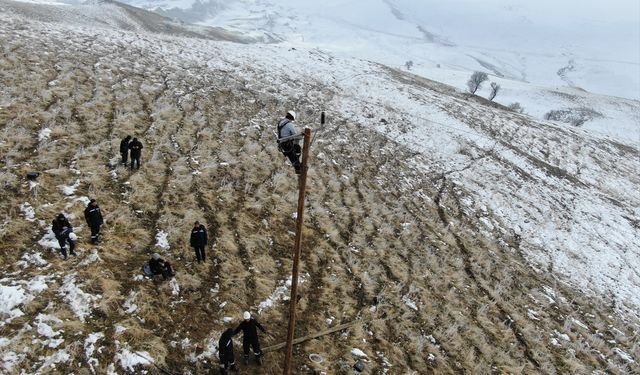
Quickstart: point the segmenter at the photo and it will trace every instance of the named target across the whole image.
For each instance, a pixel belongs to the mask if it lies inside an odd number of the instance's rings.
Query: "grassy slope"
[[[6,215],[0,228],[1,266],[15,278],[28,279],[40,274],[52,276],[48,290],[23,308],[25,315],[0,328],[2,336],[11,337],[13,351],[31,345],[32,336],[23,326],[45,311],[62,319],[54,328],[64,330],[64,348],[76,355],[73,364],[58,365],[57,371],[87,373],[83,342],[88,333],[104,332],[97,372],[104,372],[125,342],[134,350],[145,350],[174,373],[207,371],[207,361],[190,362],[228,325],[221,320],[263,302],[289,274],[297,180],[273,145],[270,126],[284,107],[323,108],[323,103],[247,88],[247,82],[197,61],[174,61],[172,43],[143,34],[119,33],[120,41],[107,40],[101,31],[67,29],[3,18],[0,80],[5,90],[0,118],[0,154],[6,165],[0,175],[6,194],[0,205]],[[632,326],[620,320],[607,306],[523,265],[524,260],[497,240],[477,234],[474,213],[463,212],[459,202],[467,193],[442,176],[425,176],[414,165],[428,156],[416,155],[376,133],[363,133],[359,124],[337,121],[349,142],[338,141],[336,133],[329,133],[314,146],[323,159],[314,159],[310,175],[300,308],[299,335],[327,328],[326,318],[335,317],[334,323],[361,319],[361,323],[344,335],[329,336],[297,347],[296,363],[300,373],[309,372],[307,353],[322,353],[329,373],[346,373],[343,366],[354,362],[349,350],[360,347],[369,357],[368,373],[382,372],[387,357],[393,373],[588,373],[595,370],[623,373],[639,369],[621,360],[612,349],[617,346],[636,354],[638,349]],[[80,258],[65,262],[47,251],[48,268],[16,266],[22,254],[41,250],[35,244],[56,212],[64,210],[75,215],[74,224],[81,224],[82,205],[63,195],[57,185],[71,183],[81,180],[77,194],[98,198],[107,216],[106,243],[96,248],[102,261],[80,266],[92,247],[82,243]],[[132,280],[154,247],[156,231],[161,229],[169,233],[171,249],[160,253],[175,262],[180,293],[174,296],[168,283]],[[66,306],[57,290],[69,272],[75,272],[83,290],[101,296],[91,318],[83,325]],[[109,162],[117,155],[119,139],[129,133],[141,138],[145,145],[142,171],[133,174]],[[219,259],[201,266],[194,263],[187,241],[190,227],[195,218],[205,222],[216,244],[209,253]],[[280,343],[286,335],[287,304],[280,302],[258,316],[271,331],[262,344]],[[25,356],[22,367],[37,369],[44,361],[39,357],[58,350],[37,346]],[[28,170],[44,171],[36,196],[21,179]],[[16,206],[29,201],[44,227],[24,220]],[[260,373],[277,373],[283,356],[273,352]],[[37,133],[44,127],[52,129],[51,139],[39,143]],[[124,303],[131,295],[138,308],[133,314],[125,313]],[[543,287],[551,286],[557,293],[552,303]],[[406,303],[410,299],[420,307],[416,311]],[[116,335],[116,323],[128,329]],[[552,339],[566,333],[571,341]],[[587,330],[574,323],[573,317],[587,325]],[[328,88],[327,103],[336,94]],[[89,231],[84,227],[80,232],[85,240]]]

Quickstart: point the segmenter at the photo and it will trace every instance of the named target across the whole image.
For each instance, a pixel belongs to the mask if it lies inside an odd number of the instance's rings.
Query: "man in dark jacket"
[[[234,351],[232,337],[234,333],[234,329],[228,328],[221,336],[219,340],[218,346],[220,365],[221,374],[226,375],[228,370],[236,372],[237,370],[235,363]]]
[[[279,121],[277,128],[279,147],[283,154],[288,157],[297,174],[301,174],[301,165],[300,158],[302,150],[299,144],[299,139],[291,139],[284,141],[280,141],[282,138],[293,137],[299,134],[294,123],[296,115],[294,111],[291,110],[286,113],[285,118]]]
[[[91,232],[91,243],[95,244],[99,242],[99,236],[100,228],[104,221],[101,212],[100,208],[97,203],[96,199],[91,199],[90,202],[84,211],[84,216],[87,223],[90,228]]]
[[[257,333],[257,327],[264,333],[266,333],[266,331],[260,323],[256,319],[252,318],[250,312],[245,311],[243,315],[244,320],[242,321],[234,331],[234,335],[241,331],[243,332],[243,340],[244,362],[247,365],[249,361],[249,353],[250,347],[252,348],[257,362],[260,366],[261,362],[261,354],[260,345]]]
[[[158,253],[154,253],[149,261],[150,271],[155,275],[162,275],[165,280],[169,278],[174,276],[173,270],[169,262],[162,259]]]
[[[58,241],[64,259],[67,259],[66,243],[69,242],[70,254],[74,256],[76,255],[75,250],[75,242],[70,236],[72,233],[73,229],[71,225],[64,215],[61,213],[53,220],[51,229],[55,236]]]
[[[125,167],[127,164],[129,150],[129,146],[128,148],[131,139],[131,135],[127,135],[124,139],[121,140],[120,147],[120,151],[122,158],[122,163]]]
[[[132,171],[134,168],[134,161],[136,164],[136,168],[138,169],[140,168],[140,164],[141,150],[143,149],[143,145],[142,144],[137,138],[133,138],[133,140],[129,143],[128,147],[130,151],[131,162],[130,167]]]
[[[193,228],[191,232],[190,241],[190,245],[195,249],[196,256],[198,263],[205,260],[205,248],[208,240],[206,228],[197,221],[196,221]]]

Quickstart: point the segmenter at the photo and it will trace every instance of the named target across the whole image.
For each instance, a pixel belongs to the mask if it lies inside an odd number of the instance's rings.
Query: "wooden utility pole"
[[[304,139],[302,155],[301,173],[299,177],[299,191],[296,230],[296,234],[294,247],[291,292],[290,302],[289,321],[283,375],[291,375],[291,367],[294,336],[296,315],[297,293],[301,247],[305,196],[307,173],[308,168],[307,166],[310,144],[311,129],[305,127],[304,134]]]

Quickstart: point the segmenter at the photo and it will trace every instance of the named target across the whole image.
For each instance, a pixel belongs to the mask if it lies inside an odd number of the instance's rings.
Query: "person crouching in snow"
[[[66,261],[67,257],[66,243],[68,242],[69,244],[70,255],[76,256],[75,249],[75,241],[78,237],[73,233],[73,229],[71,225],[64,215],[61,213],[53,220],[51,229],[55,236],[58,241],[62,255]]]
[[[260,323],[256,319],[252,318],[250,312],[245,311],[243,315],[243,320],[234,331],[234,335],[241,331],[243,332],[243,340],[244,362],[247,365],[249,361],[249,354],[250,346],[253,350],[256,361],[260,366],[261,362],[261,351],[257,331],[258,327],[264,334],[266,331]]]
[[[232,338],[234,334],[234,330],[232,328],[228,328],[228,329],[224,331],[219,340],[218,346],[219,354],[220,365],[221,375],[226,375],[229,369],[230,370],[235,372],[238,371],[235,364],[235,360],[233,343]]]
[[[158,253],[154,253],[149,261],[149,266],[151,271],[153,275],[162,275],[165,280],[175,275],[169,262],[162,259]]]

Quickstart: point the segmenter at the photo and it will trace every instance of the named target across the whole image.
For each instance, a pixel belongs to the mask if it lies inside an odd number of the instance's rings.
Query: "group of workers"
[[[235,329],[229,328],[224,331],[219,341],[219,356],[221,372],[224,375],[230,370],[237,371],[232,340],[233,336],[242,331],[243,335],[243,341],[244,363],[248,365],[250,349],[252,349],[257,364],[261,364],[261,350],[257,330],[267,333],[264,328],[249,312],[245,310],[242,321]],[[296,113],[291,110],[277,124],[278,149],[289,159],[297,174],[301,173],[299,135],[294,124]],[[69,254],[75,256],[76,242],[78,238],[73,231],[73,227],[64,214],[60,212],[52,222],[52,230],[59,244],[63,258],[67,260],[67,244],[69,247]],[[95,198],[91,199],[84,211],[84,216],[91,233],[91,244],[97,244],[101,242],[100,229],[104,222],[101,210]],[[141,151],[143,147],[142,143],[136,138],[127,135],[120,143],[120,151],[122,158],[122,164],[126,166],[130,156],[130,169],[140,168]],[[205,250],[208,240],[206,228],[197,220],[191,232],[190,243],[195,252],[197,263],[203,262],[207,259]],[[149,272],[150,276],[161,275],[166,279],[175,276],[171,263],[162,259],[158,253],[154,253],[144,268],[145,273]]]

